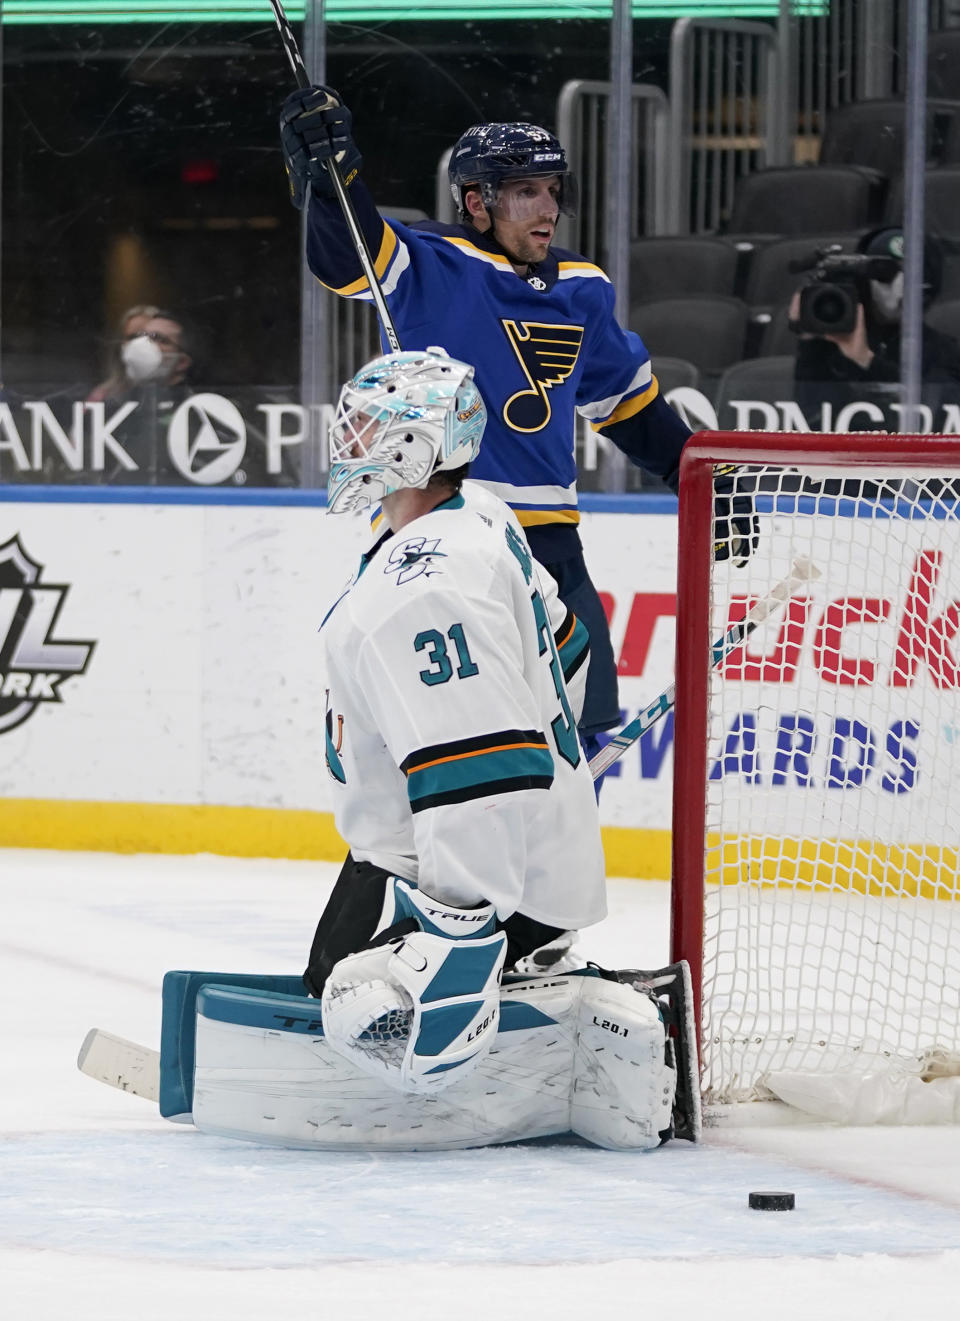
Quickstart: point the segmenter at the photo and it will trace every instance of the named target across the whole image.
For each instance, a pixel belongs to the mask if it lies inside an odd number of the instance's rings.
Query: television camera
[[[796,330],[815,335],[848,335],[855,329],[858,305],[864,302],[867,281],[872,280],[887,282],[893,280],[903,269],[903,262],[897,257],[844,252],[840,244],[832,244],[815,250],[812,254],[789,263],[791,272],[812,272],[800,293],[800,304]]]

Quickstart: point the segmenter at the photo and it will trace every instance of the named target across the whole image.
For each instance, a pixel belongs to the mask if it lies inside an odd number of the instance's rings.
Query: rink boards
[[[324,674],[318,626],[369,539],[363,518],[328,518],[314,493],[6,490],[0,505],[0,842],[8,846],[187,852],[339,859],[345,849],[334,828],[323,756]],[[585,497],[582,533],[591,570],[610,617],[625,722],[652,701],[674,678],[677,503],[670,497]],[[674,728],[672,712],[620,759],[603,787],[601,811],[610,874],[668,876]],[[875,772],[844,791],[875,798],[888,822],[925,791],[924,776],[910,781],[916,740],[906,738],[918,688],[932,688],[928,665],[917,664],[915,684],[887,690]],[[714,771],[749,800],[769,799],[777,749],[764,758],[762,718],[754,745],[743,738],[764,685],[760,681],[712,732]],[[755,635],[734,679],[782,651],[784,621],[772,621]],[[837,683],[816,671],[816,617],[813,612],[790,688]],[[844,635],[845,654],[863,658],[882,646],[879,631],[852,627]],[[931,603],[931,618],[944,618],[944,648],[953,646],[953,618],[947,598]],[[911,589],[907,563],[889,610],[892,628]],[[809,796],[791,766],[790,785],[774,789],[785,801]],[[936,735],[944,745],[960,738],[952,720],[938,719]],[[844,685],[854,719],[867,692],[862,685]],[[859,596],[872,595],[869,560],[856,586]],[[835,592],[824,589],[811,611],[828,610]],[[940,707],[953,701],[952,684],[935,692]],[[891,752],[891,729],[901,740]]]
[[[345,849],[333,826],[323,753],[324,677],[318,627],[329,605],[339,596],[369,538],[363,518],[328,518],[314,493],[84,491],[4,489],[0,507],[0,748],[0,843],[15,846],[340,858]],[[582,530],[594,576],[608,609],[621,670],[625,719],[670,681],[673,671],[676,502],[659,496],[647,501],[598,499],[602,513],[587,504]],[[666,720],[641,751],[632,748],[604,790],[603,811],[609,865],[618,875],[668,875],[672,720]]]

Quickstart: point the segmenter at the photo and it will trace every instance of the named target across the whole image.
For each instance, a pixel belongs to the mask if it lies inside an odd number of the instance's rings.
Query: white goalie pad
[[[650,1149],[670,1132],[677,1071],[666,1060],[664,1027],[655,1003],[631,986],[593,976],[571,976],[523,981],[502,988],[500,1029],[490,1050],[471,1073],[436,1095],[402,1094],[331,1049],[318,1023],[284,1028],[282,1014],[272,1015],[279,1028],[266,1027],[262,1009],[270,1000],[249,990],[205,987],[197,1002],[193,1119],[200,1131],[297,1148],[415,1150],[465,1148],[572,1132],[609,1149]]]

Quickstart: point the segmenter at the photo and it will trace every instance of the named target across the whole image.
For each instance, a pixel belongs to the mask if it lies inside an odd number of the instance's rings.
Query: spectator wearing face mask
[[[106,465],[101,479],[109,484],[137,484],[152,485],[183,484],[183,475],[172,462],[167,443],[168,426],[176,409],[195,391],[191,378],[197,364],[196,335],[179,314],[151,307],[149,316],[129,325],[119,349],[120,374],[101,401],[109,418],[126,406],[126,414],[114,427],[113,433],[134,467],[115,455]]]
[[[98,402],[115,396],[126,388],[129,382],[124,369],[123,352],[127,343],[138,335],[142,334],[152,319],[160,313],[160,308],[151,304],[138,304],[130,307],[123,312],[118,323],[118,335],[112,346],[110,358],[110,370],[108,376],[90,391],[86,398],[87,402]]]
[[[122,376],[115,391],[102,399],[106,423],[124,454],[108,453],[102,475],[98,473],[92,479],[110,484],[178,486],[211,480],[207,466],[219,447],[235,447],[238,437],[234,425],[203,403],[181,420],[180,441],[184,428],[191,439],[188,456],[180,443],[178,460],[171,452],[170,428],[182,405],[198,393],[195,377],[202,368],[200,331],[180,314],[154,308],[141,326],[131,325],[119,349]],[[221,480],[237,484],[296,486],[299,477],[285,454],[270,467],[267,461],[266,440],[255,413],[243,418],[243,453],[238,455],[238,466],[226,472]]]
[[[900,400],[901,319],[903,298],[903,230],[897,227],[884,227],[862,237],[857,251],[872,257],[891,258],[889,280],[857,279],[858,302],[854,327],[850,332],[812,334],[800,331],[795,367],[795,397],[812,429],[873,430],[903,431],[898,412],[890,406]],[[960,402],[960,346],[954,338],[924,324],[922,339],[922,401],[933,408],[933,426],[937,429],[943,404]],[[937,240],[927,235],[924,246],[924,307],[928,306],[938,294],[942,281],[942,254]],[[799,331],[800,291],[795,293],[790,309],[791,326]],[[824,423],[824,402],[831,406],[830,421]]]
[[[187,382],[193,362],[192,346],[189,335],[182,321],[166,312],[157,309],[141,328],[126,336],[120,350],[125,389],[148,385],[164,386],[169,389],[184,386]]]

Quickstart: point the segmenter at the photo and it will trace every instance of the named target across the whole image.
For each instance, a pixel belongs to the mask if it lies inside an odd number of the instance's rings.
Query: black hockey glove
[[[298,209],[303,209],[311,185],[318,194],[329,197],[336,196],[326,163],[334,159],[345,185],[349,186],[362,164],[362,158],[351,136],[352,114],[340,101],[339,94],[327,87],[314,86],[296,90],[284,101],[280,121],[281,146],[290,187],[291,202]]]
[[[732,471],[715,478],[714,525],[713,533],[714,541],[713,557],[716,562],[731,559],[736,567],[742,567],[757,547],[759,540],[759,523],[755,512],[752,494],[745,492],[742,484],[737,484]]]

